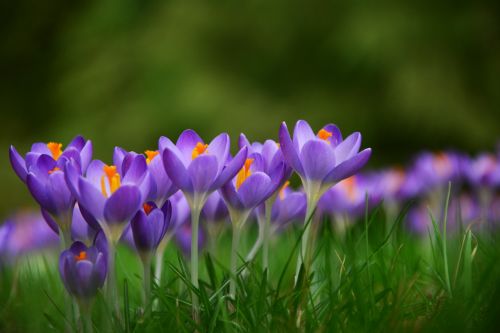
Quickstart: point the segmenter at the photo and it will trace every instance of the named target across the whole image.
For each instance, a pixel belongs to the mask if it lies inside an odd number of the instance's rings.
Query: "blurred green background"
[[[362,131],[365,145],[375,148],[371,166],[375,167],[390,163],[405,163],[411,155],[423,148],[435,149],[456,148],[471,152],[494,149],[500,132],[500,1],[342,1],[157,1],[153,0],[47,1],[2,1],[0,7],[0,106],[1,110],[0,153],[0,218],[19,207],[34,204],[28,192],[11,170],[8,161],[8,146],[13,143],[23,154],[33,141],[67,141],[77,134],[93,139],[96,157],[109,161],[114,145],[138,151],[154,147],[160,134],[175,137],[185,128],[192,128],[208,138],[227,130],[234,140],[241,131],[253,139],[276,138],[280,122],[286,120],[291,126],[299,118],[306,119],[316,128],[327,122],[337,123],[344,132]]]

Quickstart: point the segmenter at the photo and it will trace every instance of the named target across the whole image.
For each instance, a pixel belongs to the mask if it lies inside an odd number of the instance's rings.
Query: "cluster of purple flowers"
[[[240,232],[250,217],[259,220],[259,238],[254,249],[256,253],[261,243],[266,251],[270,234],[294,220],[305,219],[306,226],[322,195],[337,183],[357,173],[367,162],[371,154],[370,148],[360,151],[361,135],[357,132],[344,139],[339,129],[330,123],[315,133],[306,121],[297,121],[292,138],[284,122],[279,131],[279,142],[268,140],[263,143],[251,143],[242,133],[237,154],[231,156],[229,135],[222,133],[207,144],[194,130],[184,130],[175,143],[166,137],[160,137],[156,150],[146,150],[143,155],[115,147],[112,165],[92,158],[92,142],[78,136],[64,148],[59,142],[35,143],[23,158],[14,147],[10,147],[10,161],[15,172],[25,184],[40,207],[47,224],[58,234],[63,251],[60,256],[60,275],[68,292],[79,299],[91,298],[107,279],[110,297],[115,297],[113,289],[115,248],[118,241],[124,240],[135,248],[145,267],[145,277],[150,268],[152,256],[161,259],[165,245],[175,236],[182,248],[190,248],[192,284],[198,286],[198,246],[203,243],[205,236],[199,233],[200,216],[203,224],[230,219],[233,231],[232,274],[236,273]],[[302,182],[303,192],[290,189],[288,179],[295,170]],[[305,232],[300,258],[304,257],[309,233]],[[231,282],[230,295],[234,297],[235,283]],[[195,312],[197,305],[196,295],[192,294]]]
[[[262,250],[263,267],[267,269],[270,237],[295,221],[304,221],[302,243],[297,262],[297,275],[302,266],[307,268],[310,223],[329,216],[339,230],[347,227],[377,205],[383,205],[388,221],[393,221],[407,202],[414,201],[405,224],[412,232],[425,233],[432,224],[431,219],[440,222],[443,218],[448,185],[452,183],[448,214],[449,228],[472,225],[481,227],[495,225],[500,219],[500,154],[483,153],[474,158],[456,152],[422,153],[406,168],[396,168],[358,173],[371,157],[371,149],[361,150],[361,135],[355,132],[344,139],[336,125],[328,124],[315,133],[306,121],[298,121],[291,136],[284,122],[279,129],[279,141],[250,142],[244,134],[240,135],[237,154],[231,156],[229,135],[222,133],[207,144],[194,130],[184,130],[175,143],[166,137],[160,137],[156,150],[146,150],[143,155],[116,147],[110,165],[92,158],[92,143],[78,136],[64,148],[60,143],[35,143],[24,158],[11,146],[10,160],[14,170],[40,206],[45,225],[40,216],[24,215],[18,223],[8,222],[0,226],[0,263],[8,262],[20,254],[59,242],[61,246],[59,270],[63,282],[68,292],[80,301],[91,299],[106,282],[110,300],[116,299],[114,258],[117,242],[123,242],[135,250],[144,266],[145,302],[149,301],[149,274],[155,258],[155,278],[160,279],[164,250],[173,239],[182,250],[191,256],[191,283],[198,287],[198,249],[215,236],[210,233],[230,225],[232,229],[231,277],[228,296],[235,297],[234,277],[237,273],[239,236],[248,220],[256,220],[259,232],[254,245],[246,257],[249,262]],[[289,179],[295,171],[301,182],[301,188],[291,188]],[[193,311],[197,312],[197,296],[193,293]]]
[[[393,222],[406,204],[411,203],[405,226],[411,232],[424,235],[432,226],[432,220],[438,223],[444,219],[449,182],[452,184],[447,217],[447,226],[452,230],[462,227],[491,228],[500,223],[500,212],[498,203],[500,202],[500,154],[482,153],[475,157],[452,151],[434,153],[426,152],[417,155],[411,164],[406,168],[396,167],[375,171],[359,173],[343,181],[328,190],[319,201],[316,220],[329,215],[337,227],[343,227],[365,216],[366,208],[371,209],[378,205],[383,205],[389,223]]]

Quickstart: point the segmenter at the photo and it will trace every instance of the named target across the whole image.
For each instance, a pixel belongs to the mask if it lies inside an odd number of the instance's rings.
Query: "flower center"
[[[244,165],[240,171],[238,172],[236,180],[236,189],[238,190],[240,187],[249,176],[250,178],[251,173],[250,168],[255,159],[251,158],[247,158]]]
[[[105,165],[103,168],[104,174],[101,178],[101,188],[102,194],[106,197],[108,197],[108,195],[106,187],[106,178],[108,181],[108,183],[111,194],[112,194],[120,187],[121,183],[120,176],[116,169],[116,166],[113,165],[109,166]]]
[[[199,156],[200,155],[206,152],[208,145],[209,144],[204,144],[200,142],[199,141],[193,149],[192,152],[192,158],[193,160]]]
[[[147,164],[150,164],[153,159],[157,156],[159,155],[159,151],[155,151],[147,150],[145,151],[146,159]]]
[[[86,251],[82,251],[80,252],[79,253],[79,254],[74,256],[74,257],[77,262],[80,261],[85,260],[87,259],[87,255]]]
[[[48,171],[48,173],[49,175],[57,171],[58,171],[62,170],[58,167],[54,167],[53,169]]]
[[[54,160],[58,160],[58,159],[62,154],[62,143],[50,142],[48,144],[47,142],[47,147],[50,151]]]
[[[285,196],[285,191],[289,186],[290,182],[288,181],[286,181],[280,189],[279,192],[279,196],[280,200],[284,200]]]
[[[148,215],[149,215],[154,208],[153,205],[147,204],[149,203],[144,203],[143,205],[143,209],[147,216]]]
[[[324,129],[322,129],[318,131],[317,136],[320,139],[328,142],[329,138],[333,136],[332,132],[330,132]]]

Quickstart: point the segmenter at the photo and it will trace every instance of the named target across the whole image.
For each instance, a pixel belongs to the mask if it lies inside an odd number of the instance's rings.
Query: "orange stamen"
[[[147,150],[145,152],[146,158],[147,156],[146,161],[148,165],[158,154],[159,156],[159,151],[155,151]]]
[[[199,156],[200,155],[206,152],[208,145],[209,144],[204,144],[200,142],[199,141],[193,149],[192,152],[192,158],[193,160]]]
[[[75,260],[77,261],[86,260],[87,258],[87,253],[85,251],[81,251],[79,254],[74,256]]]
[[[109,197],[106,188],[106,178],[107,178],[111,194],[113,193],[120,187],[121,183],[120,176],[116,169],[116,166],[113,165],[109,166],[105,165],[103,168],[104,174],[101,178],[101,189],[102,193],[105,197]]]
[[[330,132],[324,129],[321,129],[317,134],[318,138],[325,141],[329,141],[327,140],[333,135],[332,132]]]
[[[57,160],[62,154],[62,143],[50,142],[48,144],[47,142],[47,147],[50,151],[54,160]]]
[[[62,170],[58,167],[54,167],[53,169],[48,171],[48,174],[51,174],[57,171],[58,171]]]
[[[289,181],[286,181],[280,189],[279,192],[279,196],[280,200],[283,200],[285,196],[285,193],[286,187],[287,189],[290,183]]]
[[[151,205],[147,203],[144,203],[143,205],[143,209],[147,216],[148,215],[149,215],[153,209],[154,207]]]
[[[250,178],[251,173],[250,168],[255,159],[250,158],[247,158],[244,165],[240,171],[238,172],[236,180],[236,189],[238,190],[240,187],[249,176]]]

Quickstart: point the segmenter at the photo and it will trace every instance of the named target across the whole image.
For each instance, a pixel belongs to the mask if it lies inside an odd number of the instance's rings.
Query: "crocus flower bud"
[[[155,252],[160,242],[164,236],[170,223],[172,212],[172,206],[168,200],[160,210],[152,201],[144,204],[142,209],[138,211],[132,219],[130,224],[136,249],[138,250],[140,254],[151,254]]]
[[[61,278],[67,290],[70,294],[78,299],[87,300],[95,296],[99,288],[103,286],[106,276],[107,271],[106,256],[104,252],[96,246],[87,247],[84,243],[78,241],[73,243],[69,249],[62,252],[59,262],[59,269]]]

